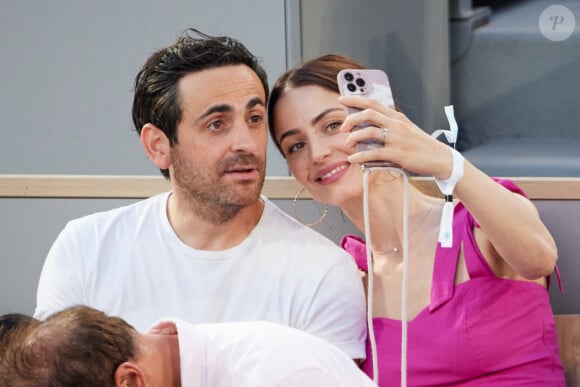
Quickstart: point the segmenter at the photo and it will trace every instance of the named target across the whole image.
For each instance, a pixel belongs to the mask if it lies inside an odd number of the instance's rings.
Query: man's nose
[[[237,124],[234,129],[232,135],[232,149],[235,151],[245,151],[251,153],[255,153],[258,149],[260,138],[266,134],[265,128],[261,128],[251,127],[245,122]]]

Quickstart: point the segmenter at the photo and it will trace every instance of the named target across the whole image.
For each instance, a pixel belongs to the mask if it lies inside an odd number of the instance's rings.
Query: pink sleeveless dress
[[[430,304],[408,323],[407,384],[411,386],[566,386],[563,369],[560,359],[555,323],[547,289],[535,283],[497,278],[481,254],[475,242],[472,229],[478,224],[460,202],[455,208],[453,228],[453,248],[437,247],[435,259]],[[373,318],[377,349],[380,386],[400,386],[401,342],[401,321],[387,318]],[[364,242],[355,236],[345,236],[340,244],[354,256],[362,271],[366,269],[366,255]],[[463,243],[465,260],[470,280],[455,286],[454,281],[461,241]],[[370,347],[367,341],[367,359],[361,368],[369,375],[373,375]],[[509,189],[524,194],[512,182],[504,180],[499,182]]]

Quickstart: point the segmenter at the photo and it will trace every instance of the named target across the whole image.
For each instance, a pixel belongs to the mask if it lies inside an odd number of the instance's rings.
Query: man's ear
[[[141,370],[135,363],[127,361],[118,366],[114,374],[115,387],[141,387],[145,386],[144,376]]]
[[[160,169],[168,169],[171,162],[170,157],[171,146],[168,138],[163,131],[153,124],[151,123],[146,123],[142,128],[140,136],[142,144],[150,160]]]

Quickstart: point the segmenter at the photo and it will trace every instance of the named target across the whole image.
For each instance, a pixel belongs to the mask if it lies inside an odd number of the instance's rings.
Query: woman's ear
[[[135,363],[127,361],[118,366],[114,374],[115,387],[141,387],[145,386],[144,376],[140,368]]]
[[[143,126],[140,136],[142,144],[150,160],[160,169],[168,169],[171,162],[170,157],[171,146],[169,140],[163,131],[156,126],[150,123]]]

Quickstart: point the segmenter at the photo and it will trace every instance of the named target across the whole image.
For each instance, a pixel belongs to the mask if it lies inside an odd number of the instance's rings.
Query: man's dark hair
[[[85,306],[75,306],[56,313],[45,320],[22,329],[18,329],[17,336],[9,344],[5,351],[7,356],[3,360],[7,368],[0,377],[0,384],[18,387],[40,386],[53,387],[75,386],[92,387],[114,386],[114,374],[119,365],[126,361],[137,358],[135,342],[136,331],[122,319],[108,316],[101,312]]]
[[[178,92],[178,82],[184,76],[190,73],[218,67],[237,65],[245,65],[255,72],[263,85],[266,99],[268,98],[269,89],[266,72],[259,63],[259,59],[255,56],[238,40],[228,37],[215,37],[207,35],[195,29],[187,29],[175,44],[157,51],[149,57],[135,79],[134,97],[132,113],[133,123],[139,135],[143,126],[148,123],[152,123],[164,132],[172,146],[177,142],[177,126],[183,116]],[[160,171],[164,177],[169,178],[169,172],[166,168]]]

